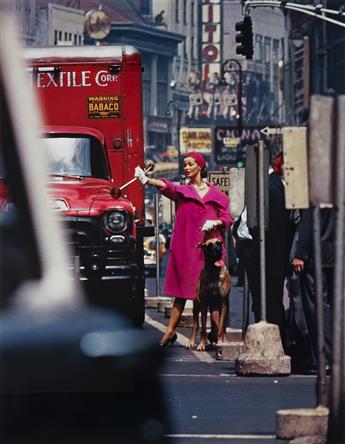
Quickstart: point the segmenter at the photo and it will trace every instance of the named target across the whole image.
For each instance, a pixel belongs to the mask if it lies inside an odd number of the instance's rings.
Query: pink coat
[[[206,220],[222,220],[227,230],[233,221],[229,211],[229,199],[227,195],[214,186],[209,184],[209,190],[203,198],[200,197],[195,189],[192,185],[176,185],[164,179],[160,179],[166,183],[165,187],[160,188],[160,192],[167,197],[176,202],[176,216],[175,225],[170,245],[170,249],[166,275],[163,291],[165,295],[187,299],[194,299],[196,295],[196,284],[204,263],[204,259],[202,249],[198,248],[199,244],[208,238],[215,237],[222,239],[222,235],[220,229],[215,229],[209,232],[205,233],[201,229]],[[225,257],[225,248],[222,256]]]

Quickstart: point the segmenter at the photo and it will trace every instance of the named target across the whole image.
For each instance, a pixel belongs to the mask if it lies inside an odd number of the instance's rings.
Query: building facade
[[[161,3],[153,0],[115,0],[60,0],[55,2],[48,0],[4,0],[16,14],[20,23],[22,38],[27,46],[81,45],[86,44],[120,44],[133,45],[141,52],[143,67],[143,92],[145,149],[147,150],[147,157],[152,157],[156,160],[160,160],[169,147],[173,145],[172,139],[177,136],[174,129],[175,115],[171,106],[173,95],[170,85],[171,80],[175,78],[175,58],[180,43],[184,42],[185,38],[183,34],[173,31],[173,27],[169,27],[166,22],[166,15],[160,11],[156,13],[154,6]],[[111,32],[103,39],[97,42],[85,33],[84,26],[86,15],[91,11],[101,9],[107,14],[111,22]],[[180,65],[185,67],[186,63],[182,59],[186,51],[182,50],[182,57]],[[186,68],[181,68],[181,72],[188,72],[189,63]],[[168,1],[167,8],[171,7]],[[196,57],[196,49],[193,56]]]
[[[32,46],[34,42],[36,33],[36,0],[2,0],[0,3],[0,12],[5,10],[16,17],[17,22],[18,26],[18,32],[22,42],[24,46]]]
[[[152,0],[152,15],[156,23],[159,16],[160,20],[160,26],[167,31],[176,33],[185,37],[177,46],[177,52],[173,60],[170,75],[170,80],[169,84],[170,88],[168,95],[169,100],[166,113],[170,121],[172,132],[171,147],[173,152],[179,152],[180,145],[179,136],[180,130],[186,123],[186,117],[189,109],[190,95],[190,78],[193,73],[198,72],[200,68],[200,50],[199,52],[200,24],[200,2],[197,0],[164,0],[156,1]]]
[[[286,112],[286,122],[290,125],[306,125],[308,120],[310,94],[345,94],[345,37],[344,28],[334,24],[326,22],[318,18],[313,18],[300,12],[294,12],[288,11],[286,15],[286,28],[284,71],[284,100]],[[340,10],[343,3],[341,0],[332,0],[327,2],[327,8],[336,11]],[[345,22],[345,18],[338,15],[337,20]]]
[[[38,0],[36,7],[36,16],[37,24],[34,42],[34,46],[79,46],[84,44],[84,28],[85,14],[82,10],[66,6],[62,4],[42,2]]]

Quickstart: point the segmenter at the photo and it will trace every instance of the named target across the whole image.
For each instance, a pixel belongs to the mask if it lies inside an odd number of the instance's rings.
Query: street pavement
[[[190,328],[182,327],[178,329],[178,338],[173,347],[168,347],[164,352],[165,359],[161,374],[167,404],[172,420],[172,429],[169,433],[174,444],[249,443],[282,443],[286,441],[276,439],[276,413],[279,409],[316,407],[316,377],[299,375],[281,376],[240,377],[235,374],[234,362],[217,360],[215,351],[210,349],[205,352],[189,351],[184,346],[190,334]],[[168,321],[164,314],[155,309],[146,309],[146,320],[144,328],[156,336],[158,343]],[[231,293],[230,312],[230,328],[241,328],[242,320],[242,310],[243,288],[234,286]],[[148,291],[155,295],[155,279],[147,283]]]

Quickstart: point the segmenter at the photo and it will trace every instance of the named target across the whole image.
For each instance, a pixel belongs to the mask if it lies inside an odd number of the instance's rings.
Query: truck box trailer
[[[137,180],[121,191],[120,186],[133,179],[135,166],[144,164],[141,62],[141,56],[133,46],[105,46],[30,48],[25,52],[26,70],[32,85],[37,93],[43,117],[42,140],[42,155],[46,160],[49,172],[48,187],[52,208],[63,222],[68,240],[72,244],[74,262],[70,264],[75,268],[77,274],[94,292],[95,297],[101,297],[99,284],[108,281],[105,298],[116,306],[120,301],[137,326],[144,321],[144,298],[145,276],[143,258],[143,236],[152,234],[152,227],[145,225],[144,188]]]

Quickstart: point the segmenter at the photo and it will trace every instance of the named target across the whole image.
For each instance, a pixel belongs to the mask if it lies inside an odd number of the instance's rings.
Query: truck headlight
[[[52,210],[55,211],[67,211],[69,208],[67,202],[63,199],[50,199],[49,202]]]
[[[107,230],[113,233],[120,233],[126,230],[128,225],[128,218],[126,213],[121,211],[111,211],[113,212],[108,212],[103,215],[103,221],[105,226]]]

